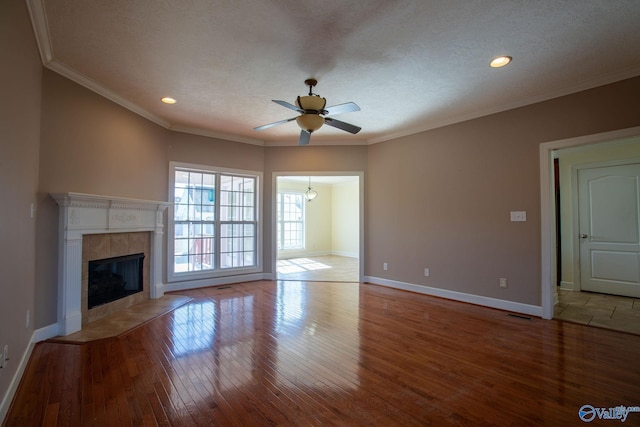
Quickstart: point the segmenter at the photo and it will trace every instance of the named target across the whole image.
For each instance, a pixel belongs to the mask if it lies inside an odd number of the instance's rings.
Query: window
[[[171,190],[170,199],[175,205],[170,215],[169,228],[173,238],[169,241],[170,279],[178,280],[185,276],[207,277],[228,274],[228,270],[235,269],[257,270],[259,266],[258,253],[258,175],[245,173],[239,171],[217,170],[203,166],[185,165],[171,163]]]
[[[304,249],[305,245],[304,237],[305,205],[305,200],[302,193],[279,192],[277,198],[277,241],[279,250],[289,250]]]
[[[255,189],[256,177],[220,175],[221,188],[220,219],[221,228],[220,251],[221,268],[255,266],[256,240],[255,201]]]

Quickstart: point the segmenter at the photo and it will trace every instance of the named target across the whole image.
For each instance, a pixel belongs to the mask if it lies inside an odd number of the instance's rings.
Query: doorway
[[[540,146],[541,193],[542,269],[542,317],[551,319],[560,307],[556,306],[559,296],[563,297],[568,294],[578,299],[597,301],[605,298],[600,294],[579,295],[580,272],[579,253],[579,227],[577,221],[573,221],[578,203],[572,188],[577,188],[577,175],[574,165],[616,160],[640,156],[640,127],[617,131],[545,143]],[[573,162],[573,166],[564,169],[564,182],[559,183],[564,196],[563,201],[557,202],[555,198],[553,168],[554,158],[559,158],[561,163]],[[556,218],[556,203],[561,203],[559,209],[562,213],[562,218]],[[556,223],[561,227],[561,237],[556,235]],[[562,243],[562,248],[555,249],[559,239]],[[614,303],[611,295],[607,304]],[[557,268],[556,263],[561,261],[561,265]],[[563,179],[561,171],[559,179]],[[572,177],[571,167],[574,168]]]
[[[272,264],[275,280],[296,280],[342,282],[360,282],[363,274],[362,260],[363,212],[363,181],[361,172],[329,173],[325,172],[285,173],[274,173],[273,184],[274,191]],[[309,192],[314,197],[309,200]]]

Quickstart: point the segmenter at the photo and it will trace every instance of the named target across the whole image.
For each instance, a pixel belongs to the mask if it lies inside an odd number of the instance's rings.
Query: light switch
[[[526,222],[526,211],[511,211],[510,214],[510,218],[511,222]]]

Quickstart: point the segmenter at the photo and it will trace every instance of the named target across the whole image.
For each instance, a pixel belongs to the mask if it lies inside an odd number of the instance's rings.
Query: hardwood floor
[[[129,426],[190,426],[199,425],[264,426],[351,425],[392,426],[457,425],[472,426],[583,425],[577,413],[584,404],[601,408],[640,406],[640,336],[566,322],[516,317],[501,311],[367,284],[265,281],[179,292],[194,299],[186,304],[119,337],[79,345],[45,342],[36,345],[4,426]],[[640,413],[629,413],[625,425],[640,425]],[[614,425],[616,421],[595,419],[590,425]]]

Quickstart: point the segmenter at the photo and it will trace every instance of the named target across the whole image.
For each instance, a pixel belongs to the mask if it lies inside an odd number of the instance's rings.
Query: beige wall
[[[31,203],[35,206],[38,181],[38,156],[40,129],[41,65],[25,2],[17,0],[5,0],[0,2],[0,72],[0,91],[2,98],[0,105],[0,204],[0,269],[2,276],[0,283],[0,352],[5,345],[9,346],[10,360],[6,368],[0,370],[0,402],[2,402],[19,365],[21,356],[27,349],[34,330],[35,254],[35,239],[36,231],[35,220],[31,218]],[[30,311],[30,326],[26,326],[26,310]],[[0,421],[4,417],[0,410]]]
[[[360,217],[359,218],[360,206],[359,180],[355,179],[351,181],[332,185],[332,207],[331,214],[332,218],[331,241],[332,253],[343,256],[358,257],[359,251]]]
[[[57,277],[58,207],[49,194],[59,192],[74,192],[121,197],[167,201],[168,182],[167,131],[155,124],[135,114],[49,70],[43,72],[42,121],[38,199],[39,208],[37,238],[36,296],[36,327],[41,328],[57,322]]]
[[[577,190],[574,186],[573,178],[578,167],[605,162],[616,161],[622,161],[632,159],[640,162],[640,136],[607,143],[560,150],[554,153],[559,160],[559,167],[561,227],[561,279],[563,288],[572,289],[579,289],[579,284],[575,282],[575,269],[579,267],[579,254],[574,254],[574,245],[577,245],[577,237],[574,232],[574,219],[578,218],[574,208],[574,198]]]
[[[371,276],[535,305],[541,304],[539,143],[640,125],[640,77],[572,95],[374,145],[369,148],[365,215],[367,244],[365,252],[365,272]],[[509,222],[510,210],[527,211],[527,223]],[[509,287],[501,290],[498,285],[500,276],[509,279]],[[424,267],[430,268],[431,277],[423,277]],[[390,264],[387,272],[383,270],[383,262]]]
[[[168,157],[170,161],[181,162],[260,172],[264,170],[264,147],[240,143],[177,132],[168,132]],[[164,197],[167,197],[166,191]]]

